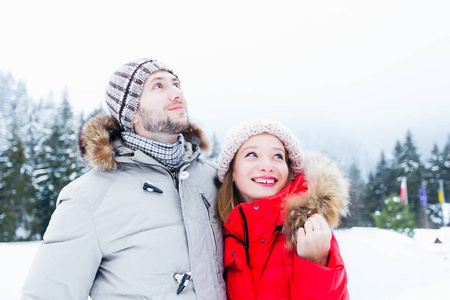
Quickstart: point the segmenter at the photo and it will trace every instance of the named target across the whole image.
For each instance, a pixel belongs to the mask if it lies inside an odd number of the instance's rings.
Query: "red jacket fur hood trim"
[[[130,149],[125,149],[121,135],[121,130],[119,125],[113,117],[102,113],[95,113],[83,124],[80,130],[78,138],[78,148],[83,159],[92,167],[96,167],[104,171],[112,171],[117,169],[116,153],[124,151],[130,152]],[[190,123],[189,128],[182,133],[186,141],[199,145],[201,150],[207,150],[209,146],[202,130],[194,124]]]
[[[338,226],[340,219],[348,213],[350,184],[347,178],[332,159],[322,154],[314,152],[305,152],[304,159],[303,175],[306,181],[307,190],[303,193],[292,193],[288,194],[285,200],[285,216],[283,230],[286,240],[288,248],[293,248],[296,244],[296,234],[299,228],[303,226],[308,217],[315,213],[321,214],[332,228]]]

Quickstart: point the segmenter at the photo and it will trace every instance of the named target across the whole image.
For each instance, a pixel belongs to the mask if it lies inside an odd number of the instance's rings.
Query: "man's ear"
[[[140,120],[139,119],[137,115],[135,115],[133,119],[133,122],[131,123],[135,124],[139,123]]]

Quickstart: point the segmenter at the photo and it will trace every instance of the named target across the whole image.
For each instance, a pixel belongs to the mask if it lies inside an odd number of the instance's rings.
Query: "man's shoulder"
[[[217,172],[218,167],[217,163],[214,162],[208,159],[207,159],[200,157],[198,159],[197,157],[197,162],[200,164],[204,165],[206,168],[210,168],[212,171]]]
[[[89,206],[90,199],[98,199],[106,190],[110,188],[120,175],[121,171],[120,170],[110,171],[102,171],[96,168],[94,168],[68,184],[62,189],[59,196],[58,203],[65,200],[81,200],[85,201]]]
[[[218,168],[216,163],[212,161],[200,157],[196,159],[196,163],[195,165],[194,163],[190,170],[194,169],[195,174],[200,175],[204,177],[214,178],[217,174],[217,170]]]
[[[198,158],[195,163],[188,167],[186,170],[189,173],[190,181],[193,184],[204,189],[212,191],[216,191],[215,179],[217,176],[217,164],[209,160],[201,159],[203,158]]]
[[[111,171],[104,171],[97,168],[93,168],[86,173],[76,179],[70,183],[68,184],[74,186],[75,186],[88,184],[94,181],[96,182],[101,181],[106,181],[115,180],[113,179],[120,175],[119,174],[121,170],[119,169]]]

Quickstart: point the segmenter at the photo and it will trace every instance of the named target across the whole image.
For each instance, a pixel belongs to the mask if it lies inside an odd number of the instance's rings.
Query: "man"
[[[177,76],[161,62],[147,59],[140,59],[121,66],[112,76],[106,90],[106,102],[111,116],[95,115],[83,127],[80,134],[79,147],[85,160],[95,168],[67,186],[59,194],[58,203],[23,288],[22,299],[87,299],[88,295],[94,300],[135,299],[225,299],[225,285],[223,279],[223,243],[220,225],[214,217],[216,192],[213,180],[216,173],[216,166],[200,158],[201,132],[189,125],[186,101]]]

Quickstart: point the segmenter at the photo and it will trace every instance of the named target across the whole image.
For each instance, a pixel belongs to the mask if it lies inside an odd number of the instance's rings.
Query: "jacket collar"
[[[284,205],[285,201],[294,195],[299,196],[306,191],[306,187],[305,180],[302,174],[299,174],[295,179],[295,180],[291,182],[279,192],[272,196],[255,200],[249,203],[241,203],[233,210],[237,210],[241,206],[246,215],[249,215],[250,218],[255,217],[267,218],[268,220],[272,220],[277,219],[276,226],[280,226],[284,225],[285,221],[284,222],[286,213]],[[262,215],[258,212],[263,212]],[[227,227],[227,224],[224,225]]]
[[[100,113],[96,113],[87,120],[82,126],[79,133],[78,142],[78,147],[82,157],[92,168],[98,168],[103,171],[113,171],[117,169],[119,163],[137,163],[156,164],[161,165],[158,161],[140,151],[133,151],[125,146],[121,137],[120,131],[120,127],[113,117]],[[199,156],[201,151],[208,149],[208,144],[201,129],[190,122],[190,126],[183,134],[185,141],[185,154],[183,158],[184,163],[194,160]]]

